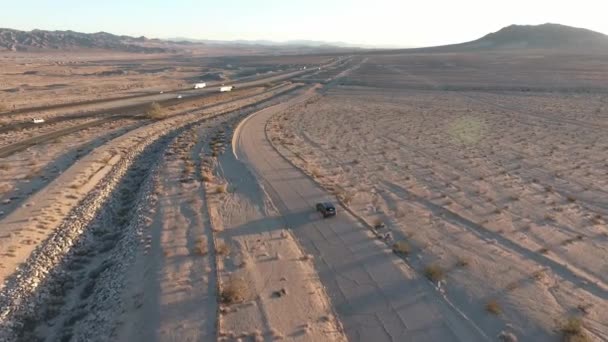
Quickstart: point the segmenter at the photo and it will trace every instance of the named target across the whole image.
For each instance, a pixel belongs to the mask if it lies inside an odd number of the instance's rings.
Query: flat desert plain
[[[302,104],[274,116],[267,127],[269,138],[282,154],[340,200],[342,204],[376,227],[377,233],[422,276],[437,284],[437,291],[491,336],[518,337],[523,341],[558,340],[562,335],[572,339],[582,325],[586,339],[608,340],[608,64],[606,56],[559,55],[538,51],[521,54],[452,54],[371,56],[332,88]]]

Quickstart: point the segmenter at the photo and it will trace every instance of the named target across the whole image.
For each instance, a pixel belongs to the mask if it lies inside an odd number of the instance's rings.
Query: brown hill
[[[462,47],[470,49],[540,49],[583,50],[608,50],[608,36],[597,32],[586,29],[550,23],[536,26],[528,25],[511,25],[474,41],[453,46],[454,47]]]

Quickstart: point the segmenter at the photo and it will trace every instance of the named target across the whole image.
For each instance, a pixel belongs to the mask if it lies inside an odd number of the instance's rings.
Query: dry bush
[[[232,277],[222,286],[221,293],[221,299],[223,303],[230,304],[238,303],[244,301],[247,296],[249,291],[248,286],[244,279],[237,277]]]
[[[559,330],[563,333],[563,340],[569,342],[579,342],[590,341],[590,340],[584,331],[584,324],[581,318],[575,317],[570,317],[562,323]]]
[[[392,248],[394,253],[399,254],[401,254],[407,256],[411,251],[411,249],[409,245],[404,239],[393,244]]]
[[[343,192],[340,196],[343,202],[347,205],[351,203],[354,198],[354,194],[353,193]]]
[[[424,273],[426,277],[430,280],[434,282],[437,282],[443,279],[445,275],[445,272],[442,267],[436,264],[431,264],[427,266],[426,266],[424,270]]]
[[[216,193],[226,193],[227,191],[227,184],[220,184],[222,185],[217,185],[216,188]]]
[[[300,259],[302,261],[307,261],[314,260],[314,256],[310,254],[305,254],[307,255],[303,255]]]
[[[371,223],[374,228],[380,228],[384,226],[384,223],[382,219],[378,217],[377,217],[373,219]]]
[[[502,311],[502,310],[498,302],[497,301],[492,299],[493,300],[488,301],[485,306],[485,310],[490,313],[495,315],[499,315]]]
[[[216,246],[216,253],[217,253],[222,256],[225,256],[229,254],[230,253],[230,249],[228,245],[225,243],[219,240]]]
[[[39,177],[41,174],[41,168],[37,167],[33,167],[27,175],[26,173],[25,179],[30,180]]]
[[[156,102],[152,102],[146,111],[146,117],[153,120],[161,120],[166,118],[167,114],[165,110]]]
[[[460,267],[466,267],[470,265],[470,259],[466,257],[459,257],[457,261],[457,265]]]
[[[4,164],[0,164],[0,170],[5,171],[11,170],[10,169],[10,165],[7,163],[2,163]]]
[[[195,247],[194,248],[194,252],[198,255],[204,256],[207,255],[208,251],[207,245],[207,241],[206,237],[199,237],[196,241]]]
[[[203,183],[204,182],[208,182],[212,181],[212,179],[211,175],[207,173],[203,173],[201,178],[202,178]]]

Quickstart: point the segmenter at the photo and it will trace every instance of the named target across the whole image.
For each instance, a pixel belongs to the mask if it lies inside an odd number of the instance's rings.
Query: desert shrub
[[[202,181],[205,182],[210,182],[212,179],[211,175],[207,173],[203,173],[205,174],[202,174]]]
[[[382,219],[378,217],[377,217],[373,219],[371,223],[374,228],[379,228],[384,226],[384,223]]]
[[[163,109],[157,102],[152,102],[146,111],[146,117],[153,120],[161,120],[167,117],[167,113]]]
[[[496,300],[491,300],[487,302],[485,306],[486,311],[490,313],[495,315],[499,315],[502,311],[502,310],[499,304]]]
[[[227,255],[230,253],[230,249],[228,245],[225,243],[221,241],[219,241],[216,246],[216,253],[223,256]]]
[[[227,185],[225,184],[220,185],[216,186],[216,193],[223,193],[227,192]]]
[[[590,341],[584,331],[584,324],[581,318],[575,317],[571,317],[562,322],[560,327],[560,331],[561,331],[563,335],[564,341],[571,342],[579,342]]]
[[[424,273],[426,277],[430,280],[434,282],[437,282],[443,279],[445,275],[445,273],[442,267],[436,264],[431,264],[427,266],[426,266],[424,270]]]
[[[221,293],[221,298],[223,303],[232,304],[244,301],[248,294],[248,286],[244,279],[237,277],[232,277],[222,286]]]
[[[457,261],[457,265],[460,267],[466,267],[470,265],[470,259],[466,257],[459,257]]]
[[[196,241],[195,247],[194,248],[194,252],[198,255],[204,256],[205,255],[208,253],[207,244],[207,239],[204,237],[199,237]]]
[[[410,252],[411,250],[409,245],[404,239],[393,244],[392,249],[393,247],[393,252],[407,256]]]

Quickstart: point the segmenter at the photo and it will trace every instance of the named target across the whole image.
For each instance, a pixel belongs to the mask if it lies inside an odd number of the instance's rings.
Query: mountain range
[[[166,52],[166,48],[155,46],[146,46],[149,45],[159,45],[160,40],[143,37],[120,36],[104,32],[91,33],[91,34],[72,31],[49,31],[41,30],[23,31],[11,29],[0,28],[0,50],[21,51],[34,51],[55,49],[59,50],[82,49],[97,49],[136,52]]]
[[[184,46],[216,46],[247,47],[254,46],[280,48],[305,47],[307,51],[316,49],[365,48],[372,48],[368,46],[361,46],[340,42],[330,42],[307,40],[296,40],[284,42],[275,42],[267,40],[235,40],[231,41],[178,38],[173,38],[164,40],[111,34],[106,32],[90,33],[83,33],[72,31],[47,31],[41,30],[23,31],[0,28],[0,50],[21,51],[95,49],[119,51],[152,53],[159,52],[172,52]],[[586,52],[587,51],[603,51],[608,52],[608,35],[586,29],[548,23],[541,25],[512,25],[469,42],[435,47],[408,49],[400,49],[396,51],[472,51],[495,50],[545,49]]]

